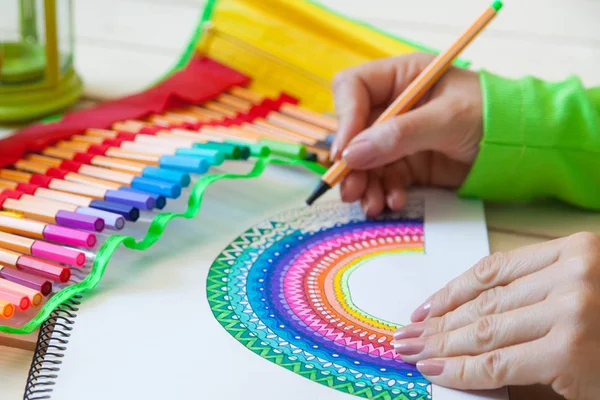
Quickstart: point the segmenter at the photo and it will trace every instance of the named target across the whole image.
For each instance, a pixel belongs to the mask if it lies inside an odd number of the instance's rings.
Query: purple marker
[[[75,229],[86,230],[100,232],[104,231],[105,224],[104,220],[98,217],[87,215],[81,214],[74,212],[61,210],[56,213],[55,218],[56,224],[67,227]]]
[[[144,210],[150,210],[154,208],[156,204],[155,199],[151,196],[146,194],[127,191],[119,190],[107,190],[104,199],[105,200],[110,202],[123,204],[128,205]]]
[[[20,213],[28,217],[39,220],[49,222],[53,222],[60,226],[83,230],[95,231],[100,232],[104,229],[105,225],[104,221],[100,218],[92,216],[84,215],[69,211],[62,210],[60,206],[56,206],[50,202],[46,203],[31,202],[10,198],[4,200],[2,205],[5,210]]]
[[[100,218],[104,220],[106,229],[115,230],[122,230],[125,224],[125,219],[121,215],[114,213],[94,208],[88,207],[78,207],[76,211],[77,213],[90,216],[94,216]]]

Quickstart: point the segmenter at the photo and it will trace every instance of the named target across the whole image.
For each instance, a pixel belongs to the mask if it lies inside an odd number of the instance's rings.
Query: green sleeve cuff
[[[461,195],[495,201],[527,201],[543,198],[557,198],[583,207],[600,208],[600,125],[599,119],[600,93],[594,89],[586,91],[576,77],[557,83],[548,83],[532,77],[515,80],[505,79],[482,70],[480,77],[483,95],[484,133],[477,158],[468,177],[459,191]]]

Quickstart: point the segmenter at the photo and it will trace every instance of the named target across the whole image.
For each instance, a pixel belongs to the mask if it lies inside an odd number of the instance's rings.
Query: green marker
[[[263,144],[259,143],[249,143],[240,141],[232,140],[225,140],[225,143],[229,143],[234,145],[248,147],[250,151],[250,155],[254,157],[266,157],[270,155],[271,151],[269,147]]]
[[[250,154],[250,149],[246,146],[235,145],[230,143],[210,142],[204,143],[195,143],[193,146],[194,148],[211,149],[220,151],[224,154],[226,159],[245,159],[249,158]]]
[[[307,153],[306,147],[303,145],[277,141],[269,139],[261,139],[258,143],[268,146],[272,154],[290,158],[304,159]]]

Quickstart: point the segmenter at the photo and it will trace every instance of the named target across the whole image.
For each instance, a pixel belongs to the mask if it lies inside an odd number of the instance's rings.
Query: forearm
[[[480,147],[479,154],[467,179],[460,191],[462,195],[497,201],[523,201],[552,197],[582,207],[600,209],[600,88],[585,90],[576,77],[559,83],[550,83],[528,77],[514,82],[482,71],[481,79],[484,101],[484,134]]]

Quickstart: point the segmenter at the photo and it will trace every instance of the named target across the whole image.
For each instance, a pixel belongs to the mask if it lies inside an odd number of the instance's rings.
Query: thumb
[[[388,164],[415,153],[428,150],[438,150],[443,137],[448,130],[447,121],[444,117],[443,104],[436,104],[432,102],[399,116],[393,117],[381,123],[372,126],[355,137],[349,144],[342,155],[349,168],[354,169],[370,169]]]

